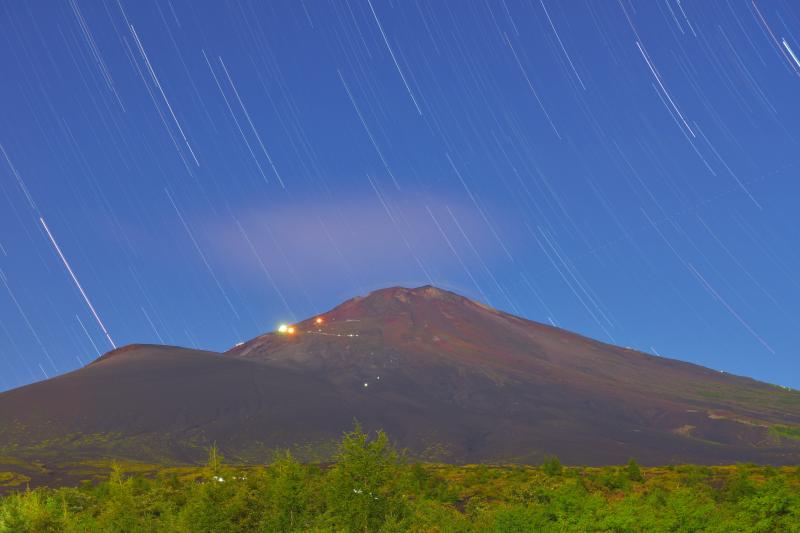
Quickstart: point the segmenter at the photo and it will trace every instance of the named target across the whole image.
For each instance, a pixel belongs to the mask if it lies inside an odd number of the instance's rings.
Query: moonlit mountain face
[[[800,107],[800,5],[789,1],[471,1],[378,0],[195,2],[188,0],[117,1],[67,0],[60,2],[4,2],[0,9],[0,391],[73,371],[117,346],[141,342],[217,352],[380,287],[434,285],[455,290],[482,304],[605,342],[798,389],[797,348],[800,343],[800,258],[796,244]]]
[[[414,456],[436,461],[538,463],[551,453],[572,464],[620,464],[633,457],[646,464],[755,462],[795,465],[800,457],[800,443],[789,434],[800,422],[800,393],[686,363],[621,348],[502,312],[447,291],[426,285],[415,289],[393,287],[351,299],[331,310],[258,337],[221,354],[159,345],[133,345],[112,351],[78,371],[0,395],[0,454],[43,462],[54,472],[68,471],[70,462],[95,457],[154,462],[202,461],[210,444],[216,443],[228,459],[243,463],[267,461],[276,448],[292,448],[301,458],[327,458],[332,443],[357,420],[368,430],[382,428]]]

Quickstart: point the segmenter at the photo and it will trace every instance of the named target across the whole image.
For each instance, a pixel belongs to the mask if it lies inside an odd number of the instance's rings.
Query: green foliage
[[[386,434],[381,431],[372,439],[357,426],[353,431],[344,435],[335,458],[337,463],[327,472],[327,513],[333,528],[354,531],[363,531],[376,530],[388,515],[399,516],[403,512],[401,500],[393,489],[392,484],[400,464],[399,454],[390,443]]]
[[[756,487],[749,477],[747,470],[739,467],[737,473],[729,478],[726,483],[722,493],[722,497],[727,500],[733,502],[737,502],[745,498],[752,496],[756,491]]]
[[[264,490],[260,494],[264,507],[264,517],[260,523],[264,531],[290,531],[307,526],[311,523],[312,513],[314,506],[314,495],[318,493],[319,480],[315,479],[315,471],[295,460],[291,454],[287,451],[277,455],[263,477]]]
[[[13,494],[5,499],[0,510],[0,533],[10,533],[26,531],[49,532],[57,533],[64,530],[63,515],[56,500],[39,491],[29,491],[25,493]]]
[[[774,435],[790,439],[800,440],[800,427],[782,426],[779,425],[770,427],[769,432]]]
[[[480,525],[481,531],[496,533],[527,533],[532,531],[532,525],[538,522],[537,509],[534,507],[519,505],[501,505],[486,511],[486,522]]]
[[[628,463],[626,467],[626,474],[629,480],[636,482],[640,482],[644,480],[641,471],[641,469],[635,459],[631,458]]]
[[[552,476],[561,476],[563,468],[561,462],[556,456],[553,456],[548,458],[542,463],[541,468],[547,475]]]
[[[11,493],[0,499],[0,533],[16,532],[251,532],[439,532],[443,533],[596,531],[603,532],[673,531],[678,532],[800,532],[800,469],[793,467],[778,468],[749,465],[710,467],[689,465],[655,468],[640,467],[633,459],[627,465],[597,468],[565,468],[553,457],[540,467],[473,465],[465,466],[407,463],[383,433],[366,434],[358,427],[341,438],[333,465],[302,464],[288,452],[279,452],[268,466],[238,468],[225,464],[216,447],[210,451],[207,465],[191,470],[165,469],[157,475],[128,475],[122,465],[115,465],[107,481],[97,484],[85,483],[75,488],[42,488]]]
[[[611,467],[607,469],[604,469],[598,477],[599,483],[609,491],[626,491],[630,489],[631,481],[627,473],[627,468],[623,469],[615,467]]]

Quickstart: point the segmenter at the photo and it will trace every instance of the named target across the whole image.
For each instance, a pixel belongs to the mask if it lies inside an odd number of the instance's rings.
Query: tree
[[[278,453],[266,472],[262,497],[265,501],[265,514],[262,524],[263,529],[267,531],[291,531],[302,528],[307,529],[312,494],[314,481],[310,474],[309,467],[298,462],[289,451]]]
[[[181,531],[202,532],[211,532],[218,533],[236,530],[235,523],[239,519],[240,501],[237,497],[237,488],[232,470],[223,465],[221,456],[215,444],[209,451],[209,458],[202,472],[203,476],[200,481],[192,486],[185,505],[180,513],[179,522]]]
[[[626,467],[626,472],[628,479],[632,481],[639,482],[643,481],[643,477],[639,466],[635,459],[631,458],[628,463]]]
[[[99,523],[110,530],[121,531],[134,531],[139,525],[139,519],[137,511],[137,501],[135,497],[131,480],[125,477],[122,468],[114,462],[107,488],[107,494],[102,511],[98,519]]]
[[[396,518],[402,511],[401,499],[392,486],[392,482],[399,472],[400,457],[384,432],[380,431],[371,440],[357,423],[354,430],[345,434],[339,445],[335,464],[328,473],[327,514],[334,527],[354,531],[377,530],[390,514]]]

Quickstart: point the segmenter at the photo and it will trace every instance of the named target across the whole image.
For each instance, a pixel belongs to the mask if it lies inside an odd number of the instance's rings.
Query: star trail
[[[617,344],[797,388],[800,302],[800,179],[800,6],[788,0],[650,0],[490,0],[438,1],[361,0],[194,2],[188,0],[0,2],[0,391],[73,370],[115,346],[141,341],[222,350],[288,323],[323,312],[343,300],[384,286],[435,284],[521,316]]]

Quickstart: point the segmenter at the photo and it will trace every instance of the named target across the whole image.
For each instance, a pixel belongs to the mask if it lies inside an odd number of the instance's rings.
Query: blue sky
[[[788,386],[800,387],[796,354],[800,343],[797,227],[800,54],[798,7],[792,2],[550,1],[355,1],[229,2],[69,0],[51,3],[2,3],[0,16],[0,391],[69,371],[118,344],[158,342],[220,350],[274,328],[278,322],[308,317],[355,295],[385,286],[433,283],[520,315],[610,342]]]

